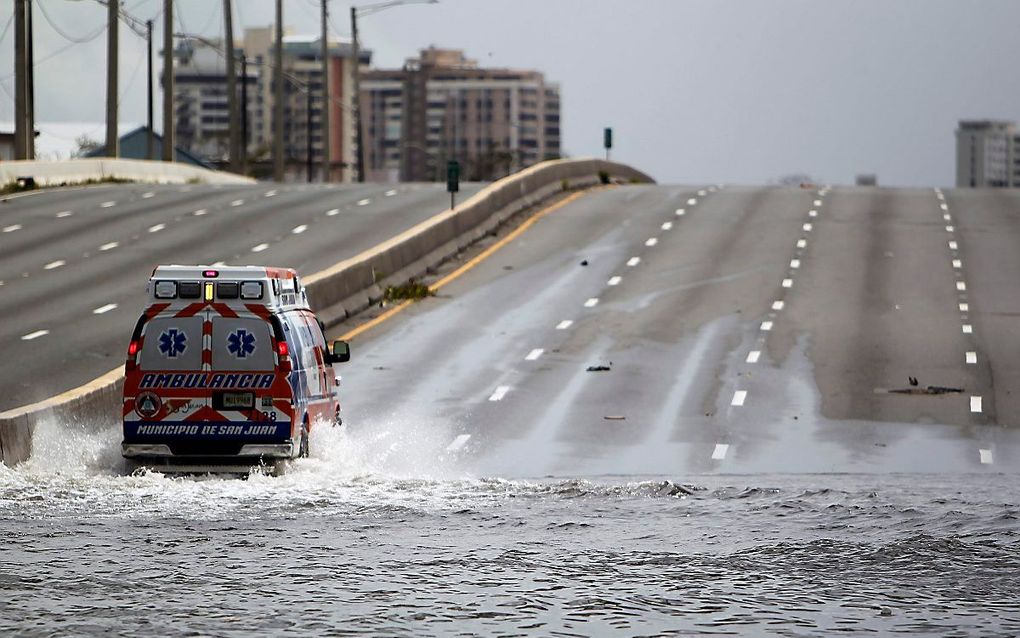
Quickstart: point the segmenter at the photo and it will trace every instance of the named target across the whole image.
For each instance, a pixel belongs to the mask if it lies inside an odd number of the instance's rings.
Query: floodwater
[[[291,464],[282,476],[170,478],[154,473],[125,476],[118,455],[116,429],[96,435],[39,430],[33,460],[15,469],[0,467],[0,635],[347,635],[742,635],[819,636],[871,634],[1014,636],[1020,634],[1020,491],[1014,474],[886,474],[623,476],[520,478],[471,476],[437,446],[390,431],[323,430],[314,441],[314,456]]]

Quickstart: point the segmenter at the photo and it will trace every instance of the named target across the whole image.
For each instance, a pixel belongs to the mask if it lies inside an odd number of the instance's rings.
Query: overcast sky
[[[954,129],[959,118],[1020,118],[1020,89],[1014,68],[1020,56],[1020,1],[1003,0],[440,0],[439,4],[397,7],[365,17],[359,23],[363,45],[374,52],[373,65],[392,68],[428,45],[463,49],[483,65],[538,69],[561,86],[564,152],[574,156],[601,154],[602,127],[615,128],[613,157],[647,171],[663,183],[727,182],[764,183],[786,174],[804,172],[826,182],[851,183],[856,173],[875,172],[886,185],[951,185],[954,179]],[[35,0],[37,121],[103,121],[105,94],[105,34],[81,45],[69,42],[47,22],[43,8],[65,35],[78,39],[97,33],[105,21],[105,9],[93,0]],[[121,120],[142,123],[145,117],[144,41],[121,27]],[[221,1],[177,0],[179,30],[217,36],[222,30]],[[13,35],[9,28],[0,42],[0,78],[0,120],[13,120]],[[284,0],[285,23],[299,33],[318,33],[318,0]],[[245,26],[263,26],[273,21],[273,0],[234,0],[238,35]],[[330,0],[334,35],[349,37],[348,2]],[[145,20],[159,15],[162,0],[126,0],[127,11]],[[0,26],[11,18],[13,1],[7,0],[0,9]]]

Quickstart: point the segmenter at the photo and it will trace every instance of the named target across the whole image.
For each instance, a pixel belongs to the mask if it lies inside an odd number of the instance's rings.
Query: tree
[[[83,157],[90,152],[102,148],[102,144],[91,138],[86,134],[82,134],[75,139],[78,148],[73,154],[74,157]]]

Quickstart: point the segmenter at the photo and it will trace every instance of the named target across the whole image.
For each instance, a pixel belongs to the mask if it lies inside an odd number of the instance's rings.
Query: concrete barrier
[[[600,183],[604,178],[616,181],[650,183],[654,181],[647,175],[626,165],[595,159],[547,161],[491,184],[451,210],[447,210],[362,253],[303,279],[312,306],[327,325],[333,325],[380,299],[386,285],[401,283],[412,277],[418,277],[493,230],[508,218],[569,188],[583,188]],[[123,370],[121,366],[84,385],[43,401],[0,413],[0,461],[12,465],[28,458],[31,452],[31,437],[36,423],[52,418],[59,422],[86,422],[105,427],[120,418]]]
[[[149,183],[176,184],[191,182],[214,184],[253,184],[256,180],[242,176],[179,163],[111,158],[80,158],[60,161],[26,160],[0,162],[0,186],[24,177],[31,177],[39,186],[68,185],[106,179],[118,179]]]

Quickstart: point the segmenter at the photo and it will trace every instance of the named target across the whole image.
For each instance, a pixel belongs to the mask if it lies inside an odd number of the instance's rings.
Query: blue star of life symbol
[[[171,358],[175,358],[186,350],[186,334],[175,328],[170,328],[162,333],[159,338],[159,349],[161,353]]]
[[[228,351],[239,358],[245,358],[253,353],[255,349],[255,336],[246,330],[240,329],[229,335],[227,341]]]

